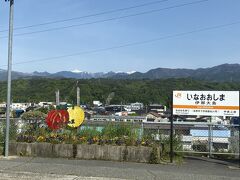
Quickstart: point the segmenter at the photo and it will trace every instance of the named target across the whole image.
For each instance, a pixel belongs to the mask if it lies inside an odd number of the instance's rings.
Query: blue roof
[[[230,130],[213,130],[213,134],[212,132],[213,137],[222,137],[226,138],[232,136],[229,134],[231,134]],[[207,130],[202,130],[192,129],[191,128],[190,133],[192,136],[204,137],[208,137],[208,135],[209,131]]]

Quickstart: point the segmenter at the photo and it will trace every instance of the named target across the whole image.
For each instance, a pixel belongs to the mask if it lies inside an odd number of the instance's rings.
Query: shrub
[[[49,110],[48,108],[42,107],[37,110],[37,111],[41,112],[45,114],[48,114]]]
[[[151,164],[157,164],[161,161],[160,160],[158,149],[155,145],[152,149],[152,151],[150,155],[149,162]]]
[[[85,127],[84,128],[80,130],[77,134],[77,136],[82,137],[86,137],[87,139],[96,138],[100,137],[101,134],[102,133],[93,128]]]
[[[162,146],[162,154],[161,156],[162,160],[167,160],[169,159],[170,149],[170,137],[168,137],[164,139],[160,142]],[[181,138],[179,136],[175,135],[173,137],[173,150],[175,154],[174,156],[176,159],[180,159],[182,158],[182,154],[180,153],[175,152],[178,151],[182,151],[182,147]]]
[[[39,125],[43,123],[47,115],[43,113],[40,111],[30,111],[23,113],[21,117],[21,119],[27,121],[28,124],[27,125],[25,128],[27,128],[28,131],[30,127],[31,130],[31,127],[33,131],[36,131],[39,126]]]
[[[39,120],[43,120],[45,119],[47,115],[44,113],[40,111],[31,111],[23,113],[23,116],[22,114],[21,119],[26,120],[35,120],[33,121]]]
[[[132,137],[138,137],[138,132],[133,128],[132,128],[131,124],[127,123],[120,123],[116,124],[110,123],[108,124],[104,127],[102,131],[102,135],[110,139],[112,139],[116,137],[125,137],[123,136]]]

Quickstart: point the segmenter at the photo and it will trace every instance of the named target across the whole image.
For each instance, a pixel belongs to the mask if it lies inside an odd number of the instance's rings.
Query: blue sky
[[[240,21],[240,0],[209,0],[209,1],[138,16],[111,21],[47,32],[14,37],[13,62],[13,70],[24,72],[42,71],[55,72],[65,70],[73,70],[77,69],[90,72],[125,71],[138,71],[145,72],[150,69],[159,67],[178,68],[194,68],[209,67],[225,63],[239,63],[240,51],[240,23],[235,25],[187,35],[165,39],[149,43],[94,53],[83,54],[59,59],[50,59],[47,61],[40,61],[32,63],[18,64],[16,63],[51,57],[60,56],[99,49],[102,49],[162,37],[218,25]],[[42,0],[15,0],[14,19],[14,26],[19,27],[65,19],[83,16],[111,10],[133,6],[156,1],[157,0]],[[124,11],[70,21],[14,31],[15,34],[24,33],[58,27],[67,26],[91,22],[133,14],[198,1],[196,0],[171,0],[125,11]],[[7,39],[2,37],[6,36],[8,32],[0,32],[0,69],[6,69],[7,59]],[[7,29],[8,25],[9,3],[0,0],[0,31]]]

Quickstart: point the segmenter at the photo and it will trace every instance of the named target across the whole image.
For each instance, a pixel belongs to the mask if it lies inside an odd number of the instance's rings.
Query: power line
[[[60,56],[49,57],[40,59],[30,60],[23,61],[18,63],[14,63],[13,65],[18,65],[31,63],[38,62],[53,60],[66,58],[68,57],[72,57],[87,54],[92,54],[107,51],[117,49],[134,46],[151,43],[156,42],[162,40],[169,39],[177,37],[185,36],[191,34],[217,29],[224,28],[226,27],[235,25],[240,24],[240,21],[237,21],[229,23],[213,26],[203,28],[185,32],[169,35],[156,38],[147,40],[129,43],[124,44],[106,48],[97,49],[88,51],[84,51],[76,53],[69,54]],[[4,67],[8,65],[2,65],[4,66],[0,66],[0,67]]]
[[[41,23],[26,26],[18,27],[14,28],[14,30],[17,30],[26,29],[34,27],[43,26],[47,25],[60,23],[65,22],[76,20],[92,17],[108,14],[114,13],[117,12],[125,11],[127,10],[134,9],[147,6],[156,4],[166,2],[171,0],[156,0],[158,1],[154,1],[147,3],[141,4],[133,6],[122,8],[106,11],[101,12],[87,15],[65,19],[60,20],[52,21]],[[8,31],[6,28],[5,30],[1,30],[0,32],[6,32]]]
[[[197,4],[209,1],[211,0],[197,0],[199,1],[195,1],[187,3],[180,4],[163,8],[159,9],[157,9],[149,11],[142,12],[134,14],[127,15],[118,17],[111,18],[103,20],[101,20],[85,23],[72,25],[59,27],[55,28],[51,28],[43,30],[29,32],[16,34],[13,36],[22,36],[26,35],[35,34],[52,31],[60,30],[65,29],[82,26],[88,25],[105,22],[121,19],[123,19],[136,16],[148,14],[171,9],[178,8],[195,4]],[[2,36],[0,39],[7,38],[7,36]]]

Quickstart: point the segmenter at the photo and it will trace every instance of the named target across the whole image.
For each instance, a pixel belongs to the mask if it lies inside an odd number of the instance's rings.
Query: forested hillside
[[[13,102],[28,102],[51,101],[55,101],[55,92],[58,88],[60,91],[60,100],[72,103],[76,103],[76,91],[77,81],[81,91],[81,103],[86,104],[91,104],[93,100],[99,100],[104,103],[109,94],[114,91],[115,95],[110,104],[138,102],[143,102],[144,104],[157,103],[168,104],[172,90],[240,90],[240,83],[212,83],[188,79],[176,79],[154,80],[124,80],[102,79],[79,80],[73,79],[50,79],[40,78],[38,79],[26,79],[14,80],[12,86],[12,94]],[[0,102],[4,102],[6,99],[6,82],[0,82]]]

